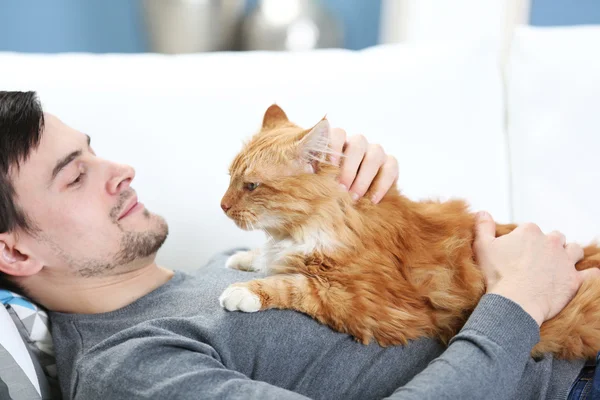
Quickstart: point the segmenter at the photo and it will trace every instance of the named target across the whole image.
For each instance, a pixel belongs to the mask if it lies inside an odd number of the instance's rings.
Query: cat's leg
[[[311,301],[314,283],[310,282],[310,279],[301,274],[280,274],[261,279],[256,279],[245,282],[231,284],[222,294],[219,298],[221,306],[230,311],[238,311],[252,312],[271,308],[294,309],[300,310],[310,308],[306,303]],[[247,307],[248,303],[256,306]]]
[[[221,306],[230,311],[254,312],[272,308],[296,310],[310,316],[319,322],[338,332],[349,334],[357,341],[363,344],[368,344],[374,339],[382,346],[405,344],[411,339],[434,334],[434,325],[429,315],[425,315],[414,309],[405,309],[396,305],[383,304],[383,300],[369,291],[365,291],[360,295],[353,295],[345,286],[320,278],[298,274],[278,274],[262,279],[257,279],[246,282],[232,284],[223,292],[219,299]]]
[[[234,254],[227,259],[225,266],[228,268],[251,272],[257,270],[254,264],[254,262],[258,257],[260,253],[260,249],[259,248],[248,251],[241,251]]]
[[[260,279],[230,285],[219,298],[221,306],[230,311],[254,312],[271,308],[295,310],[306,314],[337,331],[351,334],[360,342],[367,344],[373,336],[371,329],[363,325],[351,321],[353,317],[351,304],[355,298],[342,287],[344,286],[331,284],[325,280],[296,273],[297,274],[279,274]]]

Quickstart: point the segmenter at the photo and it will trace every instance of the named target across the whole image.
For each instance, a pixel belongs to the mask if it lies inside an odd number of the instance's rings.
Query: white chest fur
[[[291,237],[279,240],[271,239],[264,245],[259,254],[254,260],[253,265],[254,269],[266,272],[270,272],[270,267],[276,265],[281,265],[284,261],[285,257],[293,254],[308,255],[316,251],[322,252],[325,251],[331,251],[338,246],[338,242],[333,238],[332,232],[327,232],[324,230],[320,230],[303,231],[299,238],[295,239]]]

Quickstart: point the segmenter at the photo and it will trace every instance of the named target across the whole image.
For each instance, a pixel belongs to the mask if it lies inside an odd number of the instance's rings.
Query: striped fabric
[[[31,356],[24,342],[7,310],[0,306],[0,350],[0,399],[23,400],[35,400],[42,399],[42,393],[35,366]]]

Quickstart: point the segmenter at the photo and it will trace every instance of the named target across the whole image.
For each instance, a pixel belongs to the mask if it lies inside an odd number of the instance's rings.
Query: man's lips
[[[119,220],[127,216],[132,209],[138,204],[138,199],[136,195],[134,195],[130,201],[126,204],[118,218],[118,220]]]

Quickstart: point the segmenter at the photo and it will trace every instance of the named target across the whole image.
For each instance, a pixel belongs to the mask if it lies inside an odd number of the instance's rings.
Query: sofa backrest
[[[515,222],[536,222],[544,231],[559,230],[565,234],[568,241],[576,241],[585,244],[600,237],[600,26],[579,26],[575,27],[540,28],[521,27],[515,32],[507,72],[508,130],[512,172],[512,204]]]
[[[476,209],[487,209],[500,221],[510,220],[508,160],[504,129],[504,108],[497,47],[492,42],[480,41],[475,43],[444,42],[380,46],[362,51],[324,50],[313,53],[228,53],[171,56],[151,55],[44,55],[0,54],[0,88],[37,89],[46,110],[56,114],[68,124],[90,135],[96,152],[102,157],[133,165],[138,172],[134,184],[140,199],[149,209],[165,216],[170,226],[170,236],[158,256],[159,263],[172,268],[191,269],[200,267],[213,253],[236,246],[257,246],[265,240],[262,233],[240,231],[219,209],[220,200],[228,185],[227,167],[243,142],[258,129],[264,112],[275,101],[286,110],[290,119],[308,128],[326,114],[333,125],[345,128],[349,134],[364,134],[370,142],[382,144],[388,153],[397,157],[400,165],[399,186],[412,198],[465,196]]]

